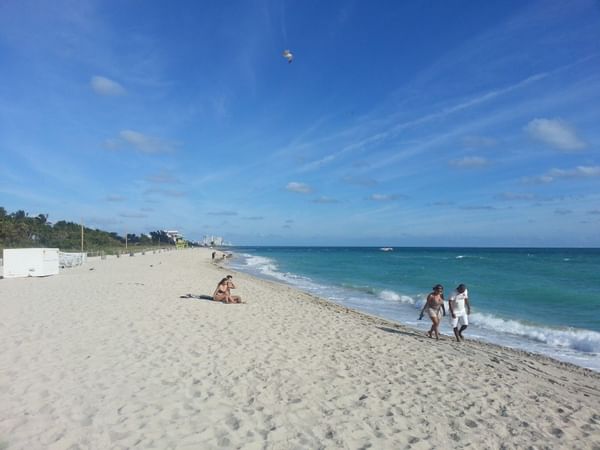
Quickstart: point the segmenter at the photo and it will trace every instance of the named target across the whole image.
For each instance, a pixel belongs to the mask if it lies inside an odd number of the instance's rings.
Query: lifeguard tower
[[[176,248],[179,249],[187,248],[188,246],[187,241],[184,240],[183,237],[178,236],[175,240]]]

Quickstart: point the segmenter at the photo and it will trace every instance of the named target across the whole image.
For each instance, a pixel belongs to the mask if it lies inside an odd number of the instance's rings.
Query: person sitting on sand
[[[230,298],[236,303],[241,303],[241,297],[236,295],[232,295],[231,293],[231,289],[235,289],[236,287],[232,280],[232,275],[227,275],[226,280],[227,278],[227,292]]]
[[[444,304],[443,289],[443,285],[438,284],[433,287],[433,291],[429,294],[420,314],[419,320],[421,320],[426,310],[433,324],[427,334],[431,338],[434,332],[437,340],[439,340],[439,325],[441,320],[440,313],[440,308],[444,316],[446,315]]]
[[[464,341],[462,333],[468,326],[468,316],[470,313],[470,306],[468,298],[468,292],[466,286],[463,284],[459,284],[458,286],[449,298],[449,308],[451,316],[451,323],[457,342]],[[458,328],[459,321],[461,325],[460,331]]]
[[[213,294],[213,300],[225,303],[241,303],[241,298],[234,296],[237,298],[232,298],[229,292],[228,282],[228,278],[223,278],[219,283],[216,288]]]
[[[213,300],[225,303],[229,303],[227,302],[228,296],[227,291],[227,287],[226,283],[227,279],[223,278],[218,284],[213,294]]]

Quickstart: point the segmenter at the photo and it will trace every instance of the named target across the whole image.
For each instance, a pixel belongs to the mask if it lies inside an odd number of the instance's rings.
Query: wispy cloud
[[[237,212],[233,211],[210,211],[212,212],[207,212],[208,215],[219,216],[237,216],[238,214]]]
[[[124,212],[119,214],[119,217],[126,218],[135,219],[142,218],[146,218],[147,216],[146,214],[137,212]]]
[[[313,203],[324,204],[331,204],[338,203],[340,202],[336,199],[330,197],[324,196],[320,196],[322,197],[315,198],[313,201]]]
[[[475,211],[479,210],[483,211],[488,210],[492,210],[496,209],[495,207],[487,205],[467,205],[465,206],[460,206],[460,209],[465,210],[471,210]]]
[[[564,209],[558,208],[560,209],[557,209],[553,212],[557,215],[568,215],[572,213],[573,211],[569,209]]]
[[[186,195],[185,192],[174,190],[164,189],[152,188],[144,191],[144,194],[149,195],[157,194],[169,197],[183,197]]]
[[[117,150],[124,147],[130,146],[142,153],[147,154],[151,154],[170,153],[176,150],[178,143],[168,141],[155,137],[146,135],[137,131],[129,130],[122,130],[119,134],[117,138],[110,138],[105,141],[105,146],[111,150]]]
[[[172,174],[165,172],[161,172],[161,173],[149,175],[145,177],[145,180],[152,183],[161,184],[176,184],[181,182]]]
[[[535,194],[527,193],[503,192],[505,193],[498,194],[493,198],[503,201],[530,201],[536,198]]]
[[[343,177],[342,181],[348,184],[357,185],[359,186],[370,187],[377,185],[377,181],[375,179],[365,176],[352,176],[348,175]]]
[[[241,219],[246,220],[257,221],[264,220],[264,217],[262,216],[249,216],[245,217],[241,217]]]
[[[120,195],[108,195],[105,199],[106,201],[111,202],[122,202],[126,200],[125,197],[124,197]]]
[[[376,201],[381,202],[397,200],[397,199],[401,198],[401,196],[397,194],[388,194],[374,193],[368,197],[368,200]]]
[[[572,169],[553,169],[542,175],[534,177],[528,177],[524,179],[525,182],[536,183],[550,183],[560,179],[576,179],[600,177],[600,166],[578,166]]]
[[[452,166],[458,168],[478,168],[486,166],[488,164],[488,160],[485,158],[477,156],[471,156],[469,157],[465,157],[458,159],[450,160],[449,163]]]
[[[312,188],[308,185],[300,182],[289,182],[286,186],[286,190],[293,192],[305,194],[312,192]]]
[[[90,226],[94,225],[99,227],[114,226],[123,224],[123,221],[115,218],[109,217],[87,216],[88,217],[83,217],[83,221],[85,226]]]
[[[122,85],[117,82],[101,76],[92,76],[90,83],[91,87],[97,94],[107,96],[118,96],[123,95],[127,92]]]
[[[547,144],[559,150],[568,151],[579,150],[586,147],[585,142],[578,137],[575,130],[560,119],[552,119],[538,118],[529,122],[525,130],[531,137]]]
[[[497,140],[492,138],[480,136],[467,136],[462,139],[462,142],[465,147],[477,149],[491,147],[497,145]]]

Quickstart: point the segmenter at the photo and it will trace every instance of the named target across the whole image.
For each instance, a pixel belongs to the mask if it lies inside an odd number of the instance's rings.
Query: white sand
[[[208,449],[217,448],[272,449],[363,448],[384,449],[501,448],[600,449],[600,374],[544,358],[476,342],[457,344],[447,338],[435,343],[421,333],[336,306],[283,286],[235,273],[238,292],[248,304],[232,305],[178,297],[189,292],[210,295],[219,279],[230,271],[214,265],[206,248],[92,261],[48,278],[0,279],[0,449]]]

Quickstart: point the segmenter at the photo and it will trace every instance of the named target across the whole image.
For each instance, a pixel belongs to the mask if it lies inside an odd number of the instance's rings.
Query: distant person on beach
[[[468,315],[470,315],[470,306],[468,298],[468,290],[464,284],[459,284],[458,286],[449,298],[449,308],[451,316],[451,323],[457,342],[464,341],[463,332],[468,327]],[[461,326],[459,330],[458,327],[459,321]]]
[[[232,295],[231,293],[231,289],[235,289],[236,287],[232,279],[232,275],[227,275],[226,280],[227,278],[227,291],[230,298],[234,300],[235,303],[241,303],[241,297],[236,295]]]
[[[442,311],[444,316],[446,315],[444,304],[443,285],[438,284],[433,287],[433,291],[429,294],[420,314],[419,321],[423,318],[425,310],[433,323],[427,334],[431,339],[435,333],[436,340],[439,340],[439,327],[441,319],[440,310]]]
[[[216,252],[214,250],[212,253],[212,260],[214,260],[216,256]]]

